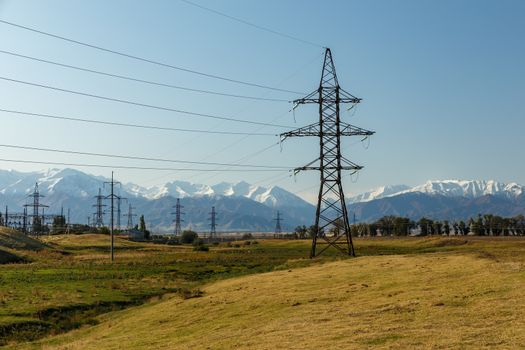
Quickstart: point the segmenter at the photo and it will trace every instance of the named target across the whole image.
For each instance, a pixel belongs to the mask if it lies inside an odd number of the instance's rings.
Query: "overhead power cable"
[[[0,50],[0,53],[35,61],[67,68],[91,73],[116,78],[131,81],[152,85],[187,91],[221,96],[263,101],[280,102],[290,102],[285,99],[268,98],[253,96],[242,95],[225,93],[214,91],[198,89],[175,85],[152,81],[121,75],[80,67],[30,56],[20,54],[13,52],[2,50]]]
[[[204,118],[208,118],[228,121],[248,124],[261,125],[275,127],[291,128],[292,127],[280,125],[246,120],[209,114],[187,111],[168,107],[164,107],[127,100],[109,97],[87,93],[41,84],[24,81],[0,76],[0,80],[2,80],[42,88],[73,94],[115,102],[153,109],[190,115]]]
[[[96,45],[54,34],[5,20],[0,19],[0,23],[15,27],[36,33],[65,41],[79,45],[102,51],[128,58],[156,65],[206,77],[254,87],[277,91],[302,95],[303,93],[269,86],[235,79],[190,69],[138,56],[119,51],[106,48]]]
[[[134,124],[114,122],[107,121],[86,119],[69,117],[45,114],[28,112],[15,110],[4,109],[0,108],[0,112],[10,113],[17,115],[23,115],[32,117],[52,119],[86,123],[124,127],[158,130],[181,132],[204,133],[208,134],[231,135],[263,136],[276,136],[276,134],[269,133],[247,132],[221,131],[194,129],[177,128],[148,125]]]
[[[240,169],[242,168],[234,169],[224,169],[220,170],[200,168],[174,168],[152,167],[129,166],[115,165],[90,164],[82,163],[51,162],[47,161],[41,161],[14,159],[8,159],[0,158],[0,162],[7,162],[29,164],[42,164],[47,165],[70,166],[87,167],[106,168],[117,169],[140,170],[168,171],[207,171],[205,172],[214,171],[237,172],[282,172],[282,169]]]
[[[180,0],[183,2],[190,5],[204,10],[235,21],[255,28],[264,31],[289,39],[309,45],[314,46],[320,48],[324,48],[324,46],[310,41],[306,40],[278,31],[259,25],[244,20],[227,14],[204,6],[193,2],[188,0]]]
[[[24,146],[5,144],[0,144],[0,147],[16,149],[21,149],[35,151],[39,151],[80,155],[84,155],[101,157],[114,158],[137,160],[162,162],[177,163],[200,165],[224,166],[229,167],[238,167],[272,169],[289,169],[289,167],[277,166],[262,165],[242,164],[211,162],[166,159],[158,158],[146,157],[130,156],[99,153],[75,151],[70,150],[52,149],[48,148]]]

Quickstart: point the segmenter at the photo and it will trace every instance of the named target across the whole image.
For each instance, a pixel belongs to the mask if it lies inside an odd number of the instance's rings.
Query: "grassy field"
[[[448,238],[359,239],[355,242],[359,258],[343,259],[331,256],[314,260],[307,259],[309,241],[261,241],[257,244],[238,247],[212,247],[210,252],[192,252],[191,247],[142,244],[118,240],[117,260],[113,265],[107,261],[107,236],[90,235],[86,236],[57,236],[44,240],[49,249],[15,252],[32,263],[0,265],[0,330],[3,324],[6,348],[49,349],[119,349],[123,348],[218,349],[243,348],[263,349],[348,348],[433,348],[437,349],[492,348],[514,349],[525,348],[525,240],[513,238]],[[48,337],[27,343],[19,342],[44,335]],[[34,322],[42,328],[28,326]]]

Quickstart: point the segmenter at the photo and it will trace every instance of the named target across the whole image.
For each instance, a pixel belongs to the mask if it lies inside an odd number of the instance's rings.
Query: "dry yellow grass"
[[[473,252],[449,252],[431,254],[363,257],[299,269],[279,271],[221,281],[204,287],[204,297],[183,300],[175,296],[131,309],[102,316],[100,325],[78,330],[31,345],[26,348],[61,349],[319,349],[476,349],[485,348],[514,349],[525,348],[525,267],[523,255],[499,258],[490,254],[481,254]]]

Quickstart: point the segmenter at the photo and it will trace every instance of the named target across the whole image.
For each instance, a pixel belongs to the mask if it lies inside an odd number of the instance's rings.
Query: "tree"
[[[147,231],[146,230],[146,226],[144,218],[144,215],[141,215],[139,221],[139,230],[143,232]]]
[[[198,234],[196,232],[189,230],[184,230],[181,235],[181,242],[187,244],[191,244],[198,238]]]
[[[410,220],[409,218],[395,217],[393,220],[394,224],[393,228],[393,232],[394,236],[406,236],[409,234]]]
[[[307,238],[306,237],[308,230],[306,226],[304,225],[300,226],[297,226],[294,231],[297,236],[301,239]]]
[[[420,234],[421,236],[425,236],[433,233],[433,228],[432,230],[433,225],[433,221],[424,217],[417,222],[417,224],[420,228]]]
[[[316,225],[312,225],[307,229],[308,235],[311,239],[312,238],[317,234],[318,230],[317,226]],[[324,232],[319,232],[319,236],[323,236]]]
[[[449,221],[445,220],[443,223],[443,231],[448,237],[450,234],[450,226]]]
[[[144,233],[144,237],[145,239],[149,239],[150,237],[150,231],[146,229],[145,218],[144,220],[144,215],[141,215],[139,221],[139,231],[143,232]]]
[[[61,231],[62,231],[65,229],[66,225],[66,218],[62,215],[58,215],[60,216],[55,216],[53,219],[52,227],[54,232]]]

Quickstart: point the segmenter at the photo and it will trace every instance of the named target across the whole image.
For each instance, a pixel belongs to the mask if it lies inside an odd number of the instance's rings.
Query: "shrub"
[[[259,244],[259,242],[255,240],[251,242],[252,245]]]
[[[192,244],[195,246],[202,246],[204,245],[204,241],[200,238],[196,238],[196,240],[195,238]]]
[[[205,252],[209,251],[209,247],[205,245],[196,245],[193,247],[193,251],[207,251]]]
[[[251,245],[251,241],[244,241],[244,245],[246,246]]]

